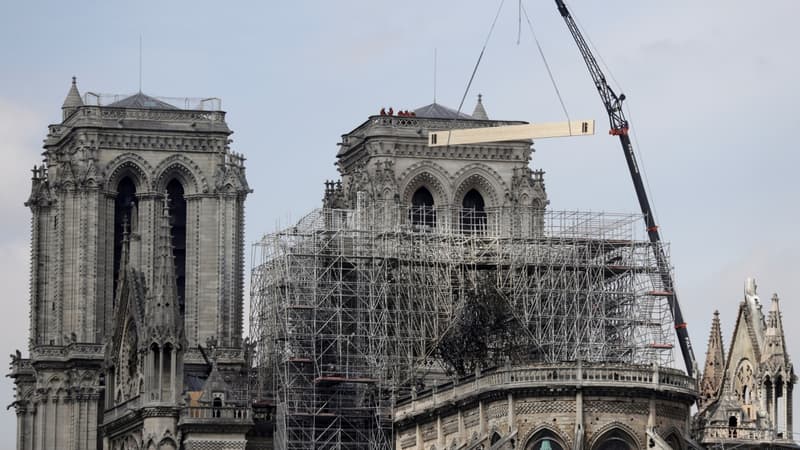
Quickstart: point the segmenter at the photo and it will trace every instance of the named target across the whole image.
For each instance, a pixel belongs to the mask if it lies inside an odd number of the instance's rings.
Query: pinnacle
[[[75,108],[84,105],[80,95],[77,85],[75,76],[73,76],[71,86],[65,99],[62,105],[62,109],[67,108]]]
[[[472,115],[473,118],[479,120],[489,120],[488,116],[482,103],[482,94],[478,94],[478,100]]]

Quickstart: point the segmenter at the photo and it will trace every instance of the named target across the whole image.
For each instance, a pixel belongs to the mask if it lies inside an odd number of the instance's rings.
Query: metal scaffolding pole
[[[673,362],[671,320],[667,295],[660,291],[658,267],[646,237],[636,235],[641,228],[642,216],[576,212],[554,212],[520,207],[480,211],[446,208],[410,208],[391,203],[379,203],[350,210],[320,209],[311,213],[291,228],[264,236],[253,248],[250,336],[256,346],[255,366],[258,374],[253,395],[274,398],[276,406],[276,449],[392,449],[392,411],[394,399],[451,378],[451,369],[438,357],[437,346],[454,326],[469,292],[488,280],[507,304],[515,325],[523,332],[530,362],[592,361],[671,366]]]

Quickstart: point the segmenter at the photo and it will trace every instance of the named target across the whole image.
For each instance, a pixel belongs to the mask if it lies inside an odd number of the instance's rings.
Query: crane
[[[668,262],[639,168],[629,134],[629,123],[625,116],[622,105],[626,98],[624,94],[617,95],[607,83],[606,78],[563,0],[555,0],[558,9],[576,43],[593,80],[607,112],[610,123],[610,134],[619,137],[641,210],[645,220],[648,236],[651,243],[663,289],[660,293],[668,298],[678,340],[688,375],[692,377],[697,370],[696,361],[689,337],[688,330],[681,311]]]

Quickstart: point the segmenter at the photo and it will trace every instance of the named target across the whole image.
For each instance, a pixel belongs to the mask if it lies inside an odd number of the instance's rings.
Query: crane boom
[[[675,290],[669,265],[636,159],[632,143],[628,134],[629,124],[623,112],[622,104],[625,99],[625,94],[617,95],[608,84],[602,71],[563,0],[555,0],[557,7],[577,45],[603,102],[610,121],[610,134],[619,137],[641,210],[646,223],[648,236],[652,246],[664,292],[668,294],[668,299],[674,322],[676,332],[688,375],[693,376],[697,369],[696,361],[691,344],[686,324],[683,317]]]

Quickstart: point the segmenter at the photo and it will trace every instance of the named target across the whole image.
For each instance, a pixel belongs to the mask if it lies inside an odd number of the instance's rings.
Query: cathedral
[[[713,320],[704,370],[693,378],[672,366],[673,333],[666,296],[653,275],[652,249],[628,231],[640,218],[550,211],[542,170],[532,170],[532,141],[523,140],[475,145],[428,146],[429,131],[524,124],[490,119],[480,97],[471,115],[435,103],[409,111],[382,110],[342,136],[336,161],[342,180],[326,181],[322,205],[289,229],[268,236],[255,245],[266,255],[253,261],[249,338],[244,339],[244,205],[250,190],[245,174],[244,156],[233,151],[224,112],[212,98],[178,104],[139,93],[129,96],[81,95],[74,77],[57,124],[49,125],[41,164],[33,167],[31,193],[25,204],[31,210],[30,355],[12,354],[18,450],[73,449],[135,450],[356,449],[590,449],[798,448],[793,439],[792,389],[796,379],[786,345],[777,294],[764,313],[755,281],[748,278],[727,352],[717,313]]]

